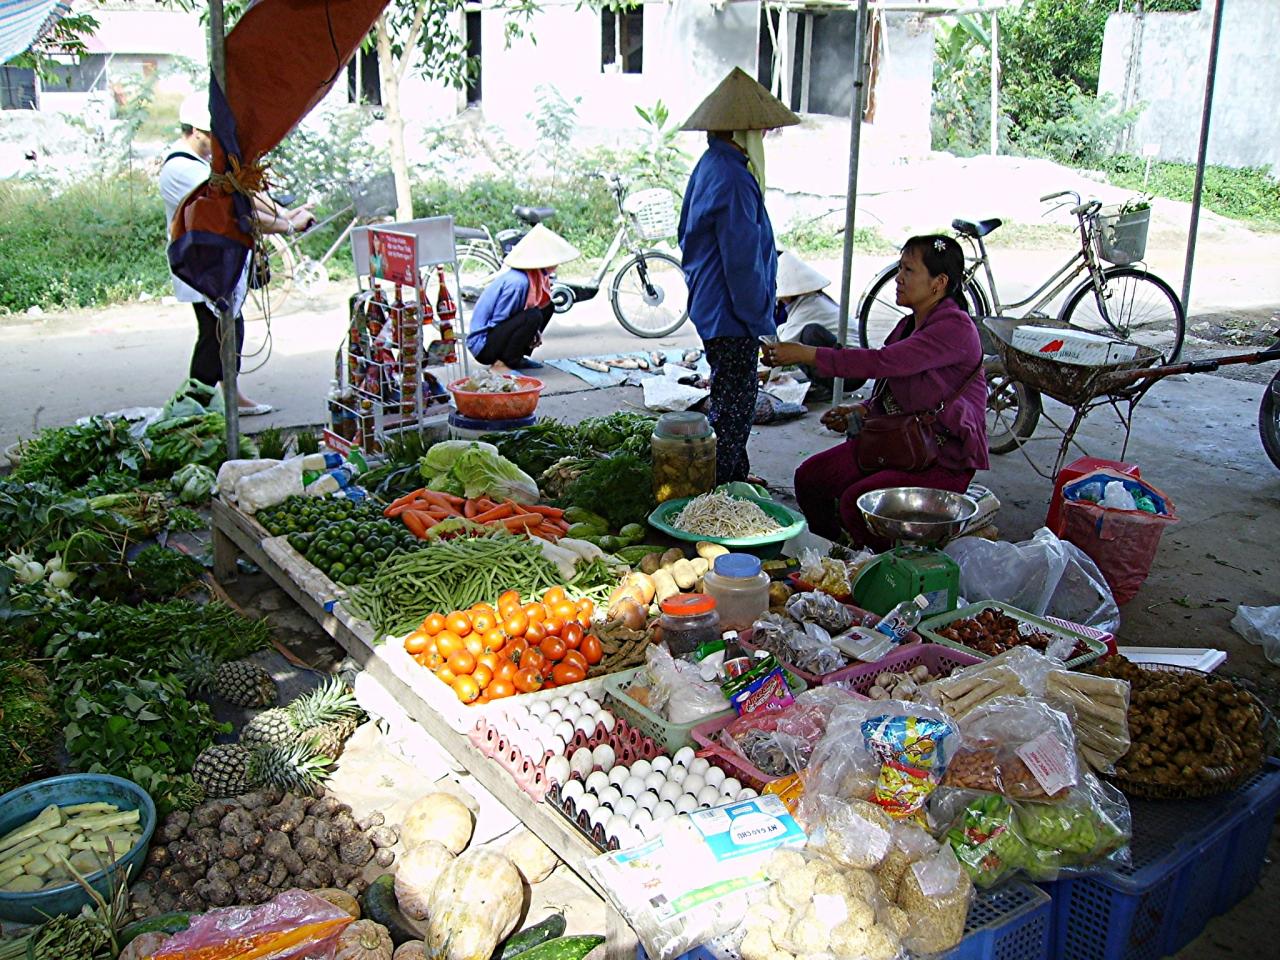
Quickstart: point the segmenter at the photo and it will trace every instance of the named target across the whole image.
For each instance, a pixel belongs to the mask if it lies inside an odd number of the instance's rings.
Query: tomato
[[[455,652],[466,648],[462,639],[456,634],[446,629],[435,637],[437,649],[443,658],[447,658]]]
[[[543,687],[543,681],[538,671],[531,668],[523,668],[517,672],[513,681],[516,690],[523,693],[535,692]]]
[[[434,671],[445,663],[445,658],[436,650],[429,650],[424,656],[425,660],[424,665]]]
[[[479,614],[486,614],[496,621],[497,614],[493,606],[487,603],[480,602],[474,605],[467,611],[471,617],[474,625],[475,617]]]
[[[482,689],[479,695],[474,702],[474,704],[478,705],[487,704],[490,700],[490,696],[487,689]]]
[[[447,660],[448,667],[457,675],[465,675],[470,674],[475,670],[477,663],[475,656],[466,649],[461,649],[449,656]]]
[[[446,628],[446,624],[445,617],[438,613],[433,612],[423,619],[422,628],[429,634],[434,635],[438,634]]]
[[[417,654],[415,655],[411,655],[411,658],[421,666],[426,666],[427,657],[426,654]]]
[[[562,600],[552,606],[552,615],[564,621],[568,622],[576,619],[577,615],[577,610],[576,606],[573,602],[566,600]]]
[[[542,623],[531,622],[523,636],[531,645],[535,645],[540,644],[547,634]]]
[[[494,672],[494,680],[491,685],[495,685],[501,682],[510,684],[518,670],[516,663],[509,659],[504,659],[500,661],[498,668]]]
[[[477,669],[481,666],[485,666],[492,672],[496,673],[502,659],[496,651],[486,651],[477,657]]]
[[[561,662],[577,665],[585,672],[587,671],[589,666],[584,656],[580,650],[567,650]]]
[[[566,623],[561,619],[554,616],[549,616],[541,625],[548,636],[561,636]]]
[[[583,627],[575,621],[567,623],[562,636],[568,649],[573,650],[579,649],[584,633]]]
[[[572,663],[560,663],[555,666],[552,672],[552,677],[556,684],[563,685],[579,682],[586,678],[586,671]]]
[[[543,640],[539,647],[540,651],[548,660],[553,662],[561,660],[567,652],[567,648],[563,640],[558,637],[550,636]]]
[[[546,617],[546,608],[541,602],[531,602],[523,606],[523,610],[531,623],[541,623]]]
[[[465,612],[456,611],[446,616],[446,625],[448,629],[461,637],[465,636],[472,631],[472,624],[470,618]]]
[[[523,652],[519,660],[519,665],[522,670],[527,668],[536,670],[541,673],[547,662],[546,658],[541,652],[539,648],[531,647]]]
[[[562,602],[566,599],[565,591],[563,587],[558,585],[550,588],[543,594],[542,599],[543,603],[553,607],[555,605]]]
[[[518,592],[514,590],[507,590],[499,596],[497,605],[500,612],[505,607],[521,605],[522,601]]]
[[[524,636],[530,624],[530,620],[526,612],[520,609],[514,609],[505,618],[503,624],[503,630],[508,637],[519,637]]]
[[[515,694],[515,689],[513,684],[510,679],[494,679],[486,690],[490,700],[494,700],[509,697]]]
[[[497,621],[496,614],[492,614],[484,611],[478,611],[471,614],[471,624],[473,629],[476,633],[483,634],[493,629],[497,626]]]
[[[584,615],[588,620],[594,614],[594,602],[589,598],[583,598],[575,602],[575,606],[580,620]]]
[[[483,664],[477,664],[471,676],[473,677],[481,690],[486,689],[492,680],[493,676],[493,670],[489,667]]]
[[[518,638],[512,640],[501,648],[499,652],[500,656],[513,661],[518,660],[520,655],[528,648],[528,642],[523,638]]]
[[[480,696],[480,688],[473,677],[467,676],[459,676],[454,681],[452,685],[455,693],[460,701],[465,704],[474,702]]]
[[[431,638],[425,630],[420,628],[410,633],[405,639],[404,643],[405,651],[411,655],[421,654],[426,651],[430,643]]]
[[[589,665],[593,665],[598,664],[603,658],[603,653],[600,641],[595,635],[585,635],[579,648]]]
[[[458,677],[446,664],[436,669],[434,672],[438,679],[452,687],[453,681]]]

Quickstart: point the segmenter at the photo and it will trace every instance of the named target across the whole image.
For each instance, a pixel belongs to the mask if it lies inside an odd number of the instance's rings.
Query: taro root
[[[281,855],[279,862],[285,866],[290,875],[296,876],[303,872],[305,865],[302,858],[294,850],[290,850]]]
[[[284,886],[291,873],[283,862],[276,862],[267,881],[268,886],[278,889]]]
[[[260,852],[263,857],[273,860],[279,860],[286,852],[292,852],[292,845],[287,834],[279,831],[272,831],[265,835],[264,841]]]
[[[258,904],[270,899],[274,896],[274,891],[259,879],[249,879],[239,889],[239,898],[242,903],[253,904]]]
[[[394,851],[386,847],[376,849],[374,859],[378,866],[386,868],[391,866],[395,859],[395,855]]]
[[[147,865],[162,868],[170,864],[171,858],[170,852],[168,848],[164,846],[153,846],[149,852],[146,861]]]
[[[221,801],[210,801],[198,806],[192,811],[191,822],[197,827],[212,827],[218,824],[226,813],[232,809],[232,805]]]
[[[256,829],[255,817],[246,809],[234,809],[226,814],[219,823],[219,828],[222,834],[237,837],[242,837],[252,832]]]
[[[202,898],[192,889],[188,889],[179,894],[176,900],[177,907],[181,910],[191,912],[197,912],[203,910],[205,906]]]
[[[377,847],[382,848],[394,846],[398,840],[398,836],[393,828],[382,826],[376,826],[372,828],[366,828],[368,839]]]
[[[193,874],[203,874],[204,870],[208,864],[208,856],[206,851],[198,842],[184,842],[175,843],[171,850],[172,859],[179,867]]]
[[[234,881],[242,872],[240,866],[235,861],[229,860],[221,860],[210,867],[207,874],[207,878],[211,880],[222,880],[228,882]]]
[[[320,843],[312,836],[298,836],[296,832],[293,839],[293,846],[294,850],[302,860],[308,863],[318,860],[322,857],[323,853]]]
[[[333,873],[327,865],[316,861],[305,866],[302,872],[296,876],[297,885],[305,889],[314,889],[328,887],[333,881]]]
[[[361,871],[360,866],[344,863],[340,863],[332,868],[333,880],[335,884],[344,886],[352,881],[356,877],[360,875]]]
[[[292,835],[296,844],[299,838],[314,838],[317,818],[311,816],[307,816],[302,820],[294,831]]]
[[[338,811],[339,807],[343,806],[337,799],[331,796],[325,796],[313,802],[309,812],[313,816],[321,818],[330,818]]]
[[[360,866],[368,862],[374,854],[374,847],[371,841],[362,834],[357,833],[342,843],[339,848],[339,858],[344,863]]]
[[[242,839],[246,852],[258,853],[264,842],[264,835],[260,830],[256,830],[243,837]]]
[[[246,873],[250,872],[257,866],[258,858],[255,854],[250,853],[238,858],[237,863],[241,870]]]
[[[375,827],[380,827],[386,823],[384,812],[374,810],[366,817],[357,822],[361,830],[368,831]]]
[[[246,850],[242,839],[237,836],[223,836],[217,848],[218,853],[221,858],[228,860],[237,860],[245,854]]]

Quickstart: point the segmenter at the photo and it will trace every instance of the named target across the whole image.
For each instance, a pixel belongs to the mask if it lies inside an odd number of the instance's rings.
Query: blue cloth
[[[27,50],[53,28],[57,21],[69,13],[71,4],[60,0],[0,0],[0,65]]]
[[[678,229],[684,271],[689,290],[689,314],[702,340],[724,337],[756,337],[775,334],[774,316],[777,260],[774,235],[758,183],[748,169],[746,156],[728,142],[714,138],[692,172],[684,197]]]
[[[508,268],[501,273],[482,291],[472,312],[466,343],[473,356],[485,347],[489,330],[524,309],[529,290],[529,280],[524,271]]]

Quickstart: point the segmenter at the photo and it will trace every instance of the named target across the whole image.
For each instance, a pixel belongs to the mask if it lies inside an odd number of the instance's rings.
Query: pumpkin
[[[339,936],[333,960],[392,960],[393,952],[393,944],[388,930],[382,925],[370,920],[359,920],[350,924]]]
[[[442,872],[454,859],[454,855],[441,842],[430,840],[410,850],[401,860],[396,872],[394,884],[396,900],[402,912],[409,917],[416,920],[426,919],[428,915],[428,900]]]
[[[442,792],[434,792],[424,796],[412,805],[406,815],[401,831],[401,839],[406,849],[412,850],[428,841],[436,841],[442,844],[454,855],[461,853],[466,847],[471,838],[473,830],[472,813],[462,801],[450,794]]]
[[[393,955],[393,960],[427,960],[426,946],[424,941],[410,941],[400,945],[395,951]]]
[[[349,914],[356,920],[361,919],[361,910],[357,899],[344,890],[336,888],[323,888],[310,890],[311,894],[330,903]]]
[[[543,881],[550,875],[560,861],[555,853],[531,831],[520,825],[502,845],[501,852],[513,862],[524,878],[531,885]]]
[[[488,960],[498,944],[516,929],[523,906],[524,885],[519,871],[509,858],[487,849],[476,848],[466,852],[451,862],[440,875],[428,903],[428,933],[426,939],[428,952],[434,960]]]

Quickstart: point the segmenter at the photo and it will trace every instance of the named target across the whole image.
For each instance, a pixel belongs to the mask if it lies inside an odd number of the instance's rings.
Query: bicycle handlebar
[[[1075,198],[1077,205],[1081,203],[1081,197],[1076,191],[1064,190],[1044,195],[1039,198],[1040,202],[1047,202],[1051,200],[1066,196],[1071,196]]]

